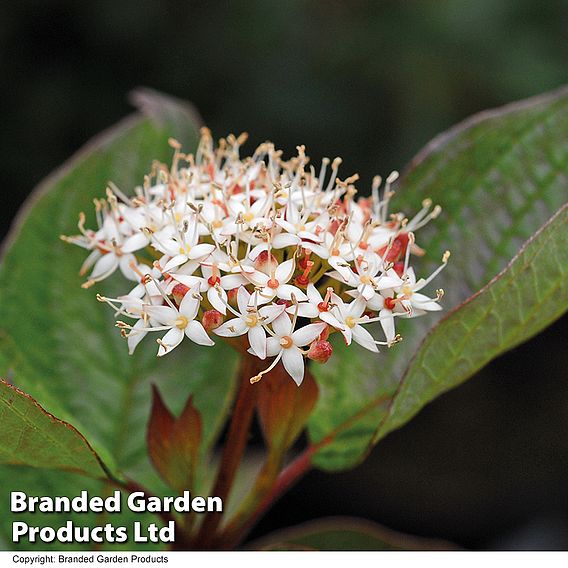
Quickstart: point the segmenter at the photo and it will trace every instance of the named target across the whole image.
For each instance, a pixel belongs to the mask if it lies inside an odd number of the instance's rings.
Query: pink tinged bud
[[[274,272],[278,266],[278,262],[276,258],[272,254],[267,251],[262,251],[255,260],[254,265],[256,269],[265,273],[270,274]]]
[[[315,340],[310,346],[307,356],[310,359],[315,361],[319,363],[326,363],[329,359],[333,352],[333,348],[330,342],[323,340]]]
[[[189,287],[183,284],[179,283],[174,286],[174,287],[172,291],[172,295],[177,303],[179,305],[186,294],[189,290]]]
[[[222,324],[224,319],[222,314],[216,310],[212,309],[204,312],[202,319],[202,324],[206,331],[211,331],[217,328]]]
[[[326,341],[328,338],[330,334],[330,327],[331,326],[327,325],[326,326],[319,336],[318,340]]]
[[[402,278],[404,271],[405,262],[400,261],[395,263],[393,267],[397,275]]]
[[[235,288],[227,291],[228,301],[233,303],[236,302],[237,297],[239,288]]]

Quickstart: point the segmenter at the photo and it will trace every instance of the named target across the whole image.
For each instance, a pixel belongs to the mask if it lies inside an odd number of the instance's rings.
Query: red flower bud
[[[387,251],[386,257],[383,259],[387,262],[395,262],[405,256],[406,252],[409,242],[409,233],[400,233],[395,239],[390,247],[386,246],[379,249],[377,252],[382,258]]]
[[[231,302],[236,301],[236,300],[238,293],[239,288],[235,288],[227,291],[228,301]]]
[[[179,283],[174,286],[174,287],[172,291],[172,296],[173,294],[174,299],[178,305],[182,302],[181,301],[187,293],[189,291],[189,287],[183,284]]]
[[[203,312],[202,323],[206,331],[210,331],[220,326],[223,322],[224,317],[221,313],[214,309]]]
[[[399,277],[402,277],[403,275],[404,269],[404,265],[405,263],[401,261],[394,263],[393,269]]]
[[[327,340],[330,334],[330,327],[328,324],[321,333],[318,339],[323,341]]]
[[[315,361],[319,363],[326,363],[331,356],[333,352],[333,348],[330,342],[323,340],[315,340],[310,346],[307,356],[310,359]]]

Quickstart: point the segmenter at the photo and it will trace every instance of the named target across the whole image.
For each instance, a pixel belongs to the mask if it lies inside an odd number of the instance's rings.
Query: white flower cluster
[[[274,358],[265,370],[250,379],[256,382],[280,361],[298,386],[304,378],[304,357],[325,363],[333,353],[328,334],[340,332],[349,346],[353,341],[376,353],[379,345],[392,345],[401,338],[395,333],[395,317],[414,317],[440,308],[441,289],[433,300],[420,292],[446,264],[449,253],[445,253],[441,266],[428,279],[418,279],[409,263],[411,254],[423,254],[415,243],[414,232],[440,213],[428,200],[410,221],[401,214],[386,213],[397,173],[390,174],[381,192],[381,178],[374,178],[371,197],[355,199],[357,175],[341,180],[337,177],[341,159],[324,160],[317,173],[300,146],[297,156],[286,162],[270,142],[260,145],[251,157],[240,159],[239,150],[247,135],[226,137],[215,147],[209,131],[204,128],[196,155],[182,153],[178,142],[169,140],[175,152],[171,168],[158,163],[130,198],[112,184],[105,199],[95,201],[98,230],[85,229],[85,214],[80,214],[79,235],[62,239],[90,250],[81,274],[89,274],[86,288],[120,270],[125,278],[135,283],[131,292],[117,298],[98,297],[131,323],[117,321],[132,353],[147,333],[160,333],[158,355],[163,357],[187,338],[200,345],[214,345],[211,335],[224,337],[260,359]],[[365,327],[379,321],[386,339],[377,342]]]

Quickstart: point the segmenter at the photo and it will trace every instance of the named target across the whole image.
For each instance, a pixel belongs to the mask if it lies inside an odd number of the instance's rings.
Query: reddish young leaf
[[[173,489],[180,492],[192,488],[197,464],[202,433],[202,422],[200,414],[193,404],[191,395],[178,419],[174,417],[165,405],[157,388],[153,385],[153,402],[147,434],[148,449],[150,458],[155,468],[166,483]]]
[[[263,378],[257,386],[259,390],[257,404],[258,415],[265,438],[269,447],[274,450],[284,451],[291,447],[305,426],[318,397],[318,387],[310,372],[306,371],[304,379],[301,385],[297,386],[285,371],[280,363],[271,373]]]

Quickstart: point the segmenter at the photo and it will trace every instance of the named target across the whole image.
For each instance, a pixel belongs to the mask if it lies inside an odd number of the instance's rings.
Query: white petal
[[[318,256],[323,259],[327,259],[329,257],[329,253],[328,249],[323,246],[314,243],[308,242],[303,242],[302,247],[309,250],[313,252]]]
[[[178,254],[169,260],[166,264],[163,269],[164,272],[168,272],[184,263],[188,260],[188,257],[184,254]]]
[[[173,325],[175,321],[178,317],[178,311],[168,306],[146,306],[146,312],[152,320],[161,324],[169,325]]]
[[[286,308],[286,305],[281,305],[273,304],[275,305],[264,306],[258,310],[260,316],[264,319],[264,323],[266,324],[270,323],[280,315],[283,313]]]
[[[266,353],[269,358],[275,356],[282,351],[282,347],[279,342],[279,338],[275,337],[268,337],[266,344]]]
[[[213,274],[213,267],[205,264],[201,264],[201,271],[203,276],[206,280],[210,278]]]
[[[380,294],[376,293],[373,297],[369,299],[367,303],[367,307],[371,310],[376,311],[378,311],[382,309],[384,305],[384,297]]]
[[[137,265],[135,256],[131,254],[121,256],[119,262],[120,269],[123,275],[128,279],[132,281],[138,281],[140,280],[139,276],[132,267],[132,265]]]
[[[292,276],[295,269],[295,262],[293,258],[282,263],[276,268],[275,273],[275,278],[279,283],[284,284],[288,282]]]
[[[294,225],[280,217],[279,217],[275,219],[275,222],[287,232],[290,233],[294,234],[296,231],[296,227],[295,229]]]
[[[283,312],[281,315],[274,319],[272,323],[272,327],[276,335],[280,337],[290,335],[292,331],[292,323],[290,318],[286,312]]]
[[[366,284],[358,287],[358,290],[361,295],[365,300],[365,301],[369,301],[375,294],[375,292],[371,285]]]
[[[320,313],[317,307],[310,303],[305,302],[303,303],[299,303],[297,307],[294,304],[286,309],[287,312],[292,315],[296,312],[296,308],[299,317],[314,318],[318,317]]]
[[[200,304],[200,300],[194,297],[195,295],[199,293],[199,283],[197,283],[188,291],[182,300],[180,304],[179,309],[180,314],[187,318],[189,320],[193,320],[196,316],[198,312]]]
[[[237,303],[239,310],[241,314],[246,314],[247,307],[248,307],[251,296],[244,286],[240,286],[237,292]]]
[[[246,277],[251,283],[257,287],[265,287],[270,279],[270,276],[260,271],[255,270],[254,272],[244,272]]]
[[[172,273],[171,275],[174,280],[192,289],[196,284],[199,284],[199,291],[204,292],[208,289],[208,285],[207,280],[201,277],[197,276],[190,276],[182,274],[176,273]]]
[[[158,356],[160,357],[165,355],[170,352],[182,342],[184,335],[183,331],[175,327],[167,332],[163,337],[158,351]]]
[[[149,240],[145,234],[140,232],[133,235],[125,240],[121,248],[123,253],[131,253],[139,250],[145,248],[149,244]]]
[[[323,302],[323,298],[317,288],[311,283],[309,283],[306,291],[309,302],[315,306]]]
[[[258,325],[249,329],[248,335],[249,343],[251,347],[254,351],[259,359],[266,359],[266,333],[263,327]]]
[[[340,330],[344,338],[346,345],[350,345],[352,341],[352,329],[347,326],[346,325],[344,329]]]
[[[377,290],[384,290],[390,288],[395,288],[403,284],[403,282],[394,272],[394,277],[391,275],[384,275],[380,277],[377,283]]]
[[[386,338],[389,342],[393,340],[395,336],[395,328],[394,317],[392,314],[392,310],[386,309],[381,309],[378,315],[382,318],[380,321],[382,327]]]
[[[92,272],[90,277],[93,279],[98,279],[104,276],[108,276],[115,271],[119,264],[117,256],[112,252],[103,255],[95,264]]]
[[[328,324],[337,329],[342,330],[346,327],[330,312],[328,311],[326,312],[321,312],[319,315],[320,319],[321,319]]]
[[[145,331],[146,325],[143,319],[139,319],[133,327],[133,329],[129,332],[127,340],[130,355],[133,354],[137,346],[146,335],[148,333]]]
[[[360,296],[348,305],[348,311],[349,315],[355,318],[359,318],[365,310],[366,306],[366,300],[361,296]]]
[[[352,277],[352,272],[350,267],[348,263],[341,257],[331,256],[328,261],[331,266],[338,272],[345,282],[349,282]]]
[[[272,246],[276,249],[286,248],[285,247],[298,245],[302,240],[296,235],[291,234],[287,233],[280,233],[275,236],[272,241]]]
[[[357,325],[352,329],[353,339],[354,341],[365,348],[373,352],[379,352],[378,348],[373,339],[370,333],[361,326]]]
[[[289,284],[281,284],[276,291],[279,298],[287,300],[291,300],[293,294],[298,301],[305,301],[308,299],[304,292],[297,287]]]
[[[434,311],[439,311],[443,309],[440,305],[433,300],[425,301],[426,302],[419,301],[415,301],[414,296],[417,294],[413,294],[411,301],[413,305],[417,310]]]
[[[238,286],[243,286],[249,283],[245,277],[240,274],[231,274],[229,275],[225,275],[220,278],[220,284],[223,289],[228,290],[234,289],[240,287]]]
[[[260,254],[261,252],[269,250],[268,249],[268,244],[263,242],[263,243],[256,245],[250,252],[248,256],[248,258],[254,262]]]
[[[249,303],[250,306],[259,306],[267,303],[273,300],[276,295],[276,291],[272,288],[266,287],[259,290],[255,290],[251,296]]]
[[[291,337],[295,345],[300,347],[307,345],[316,339],[323,331],[326,327],[326,323],[318,323],[310,324],[295,331],[293,333]]]
[[[209,301],[214,309],[215,309],[224,315],[226,315],[227,294],[222,288],[209,288],[207,295]]]
[[[284,367],[296,383],[298,386],[302,383],[304,375],[304,359],[302,354],[299,349],[295,347],[291,347],[291,348],[283,350],[282,361]]]
[[[202,258],[210,254],[215,250],[215,246],[211,244],[204,243],[193,246],[190,250],[188,255],[189,259],[197,259]]]
[[[199,321],[193,320],[188,325],[185,330],[185,335],[194,342],[200,345],[210,346],[214,345],[214,341],[209,337],[203,326]]]
[[[225,322],[218,327],[213,330],[214,333],[220,336],[225,337],[235,337],[240,336],[247,332],[248,328],[243,318],[234,318],[226,322]]]

